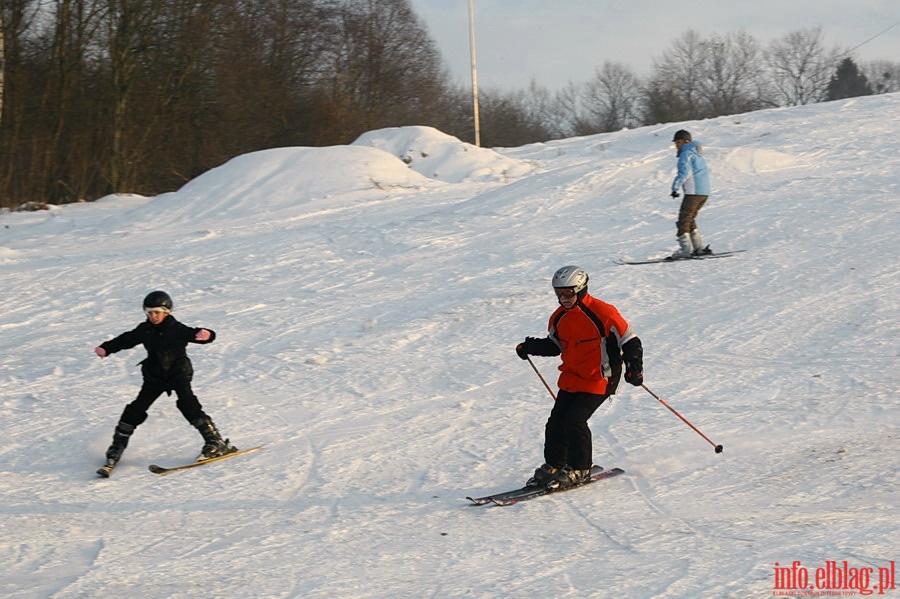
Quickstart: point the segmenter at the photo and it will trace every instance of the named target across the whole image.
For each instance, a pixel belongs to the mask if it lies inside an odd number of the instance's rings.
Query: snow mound
[[[321,200],[340,197],[337,203],[349,204],[383,197],[386,193],[421,189],[427,186],[434,186],[434,182],[409,169],[390,154],[373,148],[344,146],[319,147],[288,147],[264,150],[238,156],[192,180],[175,193],[158,196],[155,208],[163,207],[187,212],[181,216],[201,217],[226,214],[232,217],[296,214],[315,210]]]
[[[768,173],[796,167],[804,165],[804,161],[797,157],[774,150],[755,148],[737,148],[729,151],[724,160],[724,164],[741,173],[749,174],[762,173]]]
[[[180,191],[182,195],[231,197],[252,191],[254,195],[280,198],[288,201],[326,197],[375,189],[382,190],[405,188],[417,188],[431,183],[417,173],[411,172],[387,153],[363,147],[333,146],[321,148],[291,147],[264,150],[239,156],[189,182]]]
[[[395,156],[415,171],[427,177],[449,183],[476,182],[498,182],[507,183],[532,171],[535,163],[507,157],[493,150],[471,145],[431,127],[418,126],[379,129],[365,133],[353,142],[353,146],[365,146],[377,148]]]

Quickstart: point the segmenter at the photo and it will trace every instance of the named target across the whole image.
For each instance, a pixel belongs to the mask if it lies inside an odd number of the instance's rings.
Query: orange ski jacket
[[[614,395],[621,375],[624,350],[625,360],[630,364],[636,361],[635,365],[639,370],[642,365],[642,348],[640,340],[615,306],[586,294],[573,308],[567,310],[561,306],[554,312],[549,321],[549,339],[556,343],[561,352],[560,374],[557,387],[568,392],[584,392],[603,395]],[[623,350],[627,343],[629,348]]]

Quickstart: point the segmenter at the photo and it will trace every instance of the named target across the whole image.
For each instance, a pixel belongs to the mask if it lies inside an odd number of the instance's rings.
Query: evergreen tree
[[[848,57],[843,60],[837,68],[835,74],[830,81],[827,90],[827,99],[828,101],[867,95],[872,95],[873,91],[865,75],[862,74],[853,60]]]

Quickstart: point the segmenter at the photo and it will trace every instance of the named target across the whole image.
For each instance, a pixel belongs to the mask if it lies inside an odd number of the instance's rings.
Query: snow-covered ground
[[[38,212],[0,214],[0,456],[0,595],[7,597],[285,598],[510,597],[747,598],[791,595],[792,580],[807,575],[814,592],[836,584],[831,562],[854,576],[845,594],[900,597],[888,582],[898,555],[898,355],[900,351],[900,93],[633,130],[509,149],[479,149],[426,127],[372,131],[349,147],[272,149],[236,158],[172,193],[152,198],[120,196]],[[542,335],[555,303],[549,280],[559,266],[575,263],[590,271],[592,294],[617,305],[644,341],[646,384],[726,450],[721,454],[646,392],[627,385],[592,418],[596,463],[625,468],[626,475],[583,489],[506,508],[469,506],[464,497],[518,486],[541,461],[543,426],[553,400],[513,347],[527,335]],[[157,401],[110,480],[95,477],[121,410],[139,389],[141,348],[100,360],[91,349],[140,322],[143,295],[156,288],[173,294],[178,319],[219,333],[212,346],[190,346],[197,394],[220,428],[237,446],[267,445],[258,453],[160,478],[147,471],[147,464],[175,465],[196,456],[202,441],[165,395]],[[661,256],[673,250],[677,202],[667,196],[675,165],[672,132],[684,126],[702,143],[712,171],[714,194],[699,216],[700,228],[714,250],[747,249],[728,259],[641,266],[617,266],[616,259]],[[538,368],[552,383],[558,359],[535,358]]]

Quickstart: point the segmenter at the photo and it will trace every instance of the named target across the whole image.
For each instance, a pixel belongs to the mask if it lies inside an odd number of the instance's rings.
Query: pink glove
[[[211,336],[210,331],[204,329],[200,329],[195,336],[195,341],[205,341],[209,340]]]
[[[103,358],[107,356],[107,352],[103,348],[98,346],[94,350],[94,351],[99,357]]]

